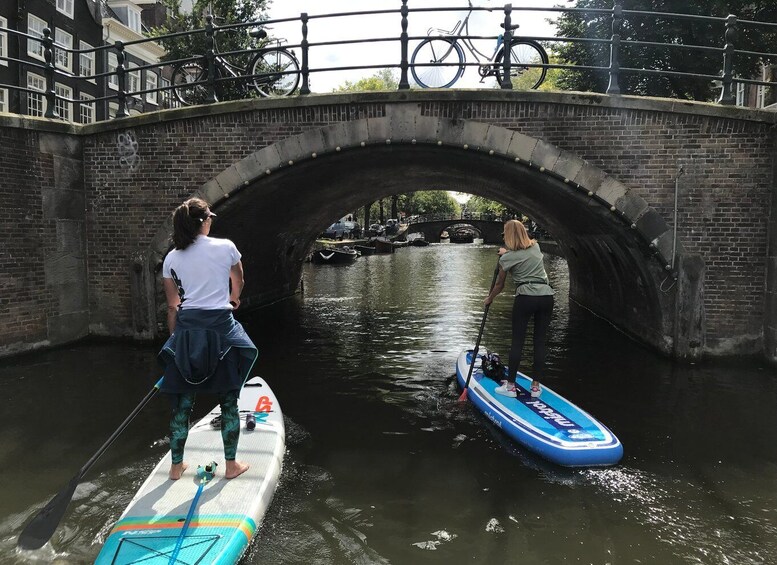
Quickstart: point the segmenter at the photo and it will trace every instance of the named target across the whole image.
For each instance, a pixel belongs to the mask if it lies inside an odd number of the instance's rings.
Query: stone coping
[[[758,122],[770,125],[777,123],[777,111],[739,107],[675,99],[560,91],[527,91],[467,89],[412,89],[401,91],[379,91],[347,93],[316,94],[278,98],[258,98],[152,112],[85,125],[23,115],[0,113],[0,127],[34,130],[75,135],[90,135],[161,123],[166,123],[207,116],[242,112],[356,104],[386,104],[448,102],[470,103],[489,102],[519,103],[523,102],[647,111]]]

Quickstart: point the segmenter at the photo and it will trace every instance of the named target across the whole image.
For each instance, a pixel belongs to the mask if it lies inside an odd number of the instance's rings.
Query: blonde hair
[[[536,240],[530,238],[526,229],[523,223],[517,220],[509,220],[504,225],[504,239],[507,249],[512,251],[526,249],[532,246],[536,243]]]

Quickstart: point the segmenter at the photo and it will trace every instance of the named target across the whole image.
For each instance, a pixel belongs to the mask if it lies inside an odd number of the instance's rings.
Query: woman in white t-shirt
[[[205,200],[192,197],[173,212],[173,248],[163,262],[163,283],[168,305],[168,327],[171,334],[158,356],[165,369],[161,391],[171,395],[173,410],[170,424],[172,461],[170,479],[177,480],[188,466],[183,460],[184,447],[188,435],[189,419],[197,392],[211,392],[218,395],[222,413],[221,428],[226,464],[225,478],[235,478],[248,469],[248,465],[235,459],[240,427],[240,419],[237,404],[239,393],[257,357],[256,347],[231,313],[239,307],[244,280],[240,253],[230,240],[210,237],[209,233],[215,217]]]
[[[549,280],[544,267],[543,255],[536,240],[530,238],[524,225],[519,220],[510,220],[504,224],[504,234],[505,247],[500,249],[499,269],[496,283],[484,302],[487,306],[504,288],[508,272],[516,286],[516,290],[512,313],[512,339],[508,365],[508,379],[495,389],[496,393],[511,397],[517,397],[515,382],[520,362],[529,319],[534,318],[534,362],[530,394],[534,397],[541,395],[539,380],[544,377],[546,353],[546,336],[550,323],[554,302],[555,291],[549,284]]]

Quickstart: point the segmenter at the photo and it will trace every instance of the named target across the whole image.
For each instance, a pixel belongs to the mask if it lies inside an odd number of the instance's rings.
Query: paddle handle
[[[163,380],[162,376],[140,403],[90,459],[86,462],[77,475],[77,479],[80,480],[96,462],[115,441],[118,437],[128,426],[137,415],[155,395],[161,387]]]
[[[490,303],[484,307],[484,311],[471,361],[462,394],[460,400],[466,399],[466,393],[473,373],[474,365],[476,361],[478,352],[488,313],[490,307]],[[499,260],[497,262],[489,290],[489,294],[493,290],[499,273]]]

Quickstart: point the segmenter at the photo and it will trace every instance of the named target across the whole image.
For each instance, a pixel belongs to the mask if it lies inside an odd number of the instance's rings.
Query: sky
[[[384,37],[398,37],[401,33],[401,15],[396,14],[352,16],[311,20],[308,25],[308,41],[312,43],[327,41]],[[398,64],[400,57],[399,41],[368,44],[311,47],[309,63],[310,68],[362,65],[381,65]],[[297,16],[306,11],[309,16],[358,11],[400,9],[402,0],[274,0],[267,9],[270,20]],[[450,30],[467,12],[467,0],[408,0],[408,8],[449,7],[462,6],[461,12],[409,13],[408,32],[410,36],[425,36],[430,28]],[[499,25],[504,19],[504,2],[497,0],[474,0],[473,5],[492,8],[493,12],[474,12],[470,20],[470,35],[495,36],[502,31]],[[377,70],[361,69],[360,70],[310,73],[310,87],[313,92],[325,93],[332,91],[347,81],[354,82],[373,75]],[[548,37],[554,35],[554,27],[545,20],[558,16],[556,12],[538,11],[514,12],[511,20],[521,25],[519,32],[527,35]],[[301,25],[298,21],[271,25],[270,35],[287,39],[290,44],[299,44],[301,40]],[[476,67],[468,67],[463,76],[456,84],[456,88],[491,88],[496,80],[490,77],[481,85]],[[547,8],[564,3],[564,0],[528,0],[523,6]],[[475,40],[476,48],[489,56],[494,52],[495,40]],[[419,41],[411,41],[409,57]],[[476,62],[467,51],[467,62]],[[300,57],[300,49],[295,49],[296,55]],[[397,68],[395,76],[400,76]],[[519,4],[513,0],[514,7]]]

